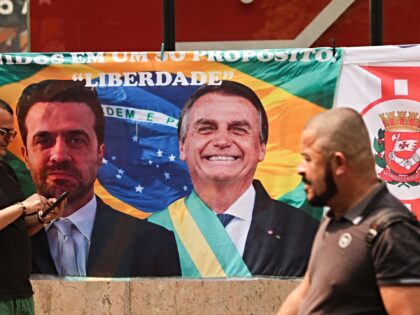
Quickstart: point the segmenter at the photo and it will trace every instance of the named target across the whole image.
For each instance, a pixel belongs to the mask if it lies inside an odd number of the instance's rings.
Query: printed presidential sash
[[[251,274],[248,269],[241,256],[214,212],[209,209],[193,191],[187,198],[180,199],[171,204],[166,210],[153,214],[148,220],[151,222],[161,225],[175,233],[177,243],[180,257],[182,273],[183,277],[249,277]]]

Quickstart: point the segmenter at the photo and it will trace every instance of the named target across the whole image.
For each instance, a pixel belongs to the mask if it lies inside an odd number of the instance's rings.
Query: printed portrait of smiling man
[[[180,159],[185,160],[194,186],[194,191],[187,197],[176,201],[163,211],[153,214],[148,220],[175,231],[181,262],[182,275],[203,277],[264,275],[283,276],[302,276],[306,267],[313,238],[319,223],[309,215],[298,209],[276,200],[271,199],[260,181],[253,179],[258,163],[264,160],[268,138],[268,119],[262,103],[254,91],[241,83],[230,81],[222,81],[221,85],[205,85],[196,90],[186,103],[182,111],[178,127]]]

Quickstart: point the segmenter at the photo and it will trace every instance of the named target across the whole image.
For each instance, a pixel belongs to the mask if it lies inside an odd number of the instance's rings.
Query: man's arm
[[[34,215],[30,216],[25,216],[25,223],[27,231],[30,237],[31,236],[32,236],[38,232],[42,228],[47,224],[54,220],[60,218],[64,210],[64,208],[66,204],[66,200],[65,200],[58,205],[43,218],[39,216],[39,214]],[[55,202],[57,198],[51,198],[47,200],[47,206],[49,206]]]
[[[385,308],[389,314],[420,314],[420,305],[419,301],[420,295],[420,250],[419,246],[420,240],[420,231],[416,221],[403,220],[399,221],[384,229],[378,236],[372,248],[373,260],[380,292]]]
[[[1,230],[16,220],[22,215],[23,211],[23,207],[19,204],[15,204],[2,209],[0,209],[0,230]]]
[[[420,314],[420,305],[419,301],[420,295],[420,285],[418,286],[380,286],[380,293],[386,309],[387,313],[391,315],[399,314],[410,315],[415,315]]]
[[[297,314],[300,306],[309,288],[309,278],[308,273],[306,273],[303,280],[296,289],[291,292],[282,305],[277,315],[293,315]]]
[[[26,217],[28,216],[35,215],[39,211],[43,209],[48,203],[47,199],[36,193],[24,200],[15,204],[9,206],[1,210],[0,215],[0,230],[1,230],[16,220],[23,215]]]

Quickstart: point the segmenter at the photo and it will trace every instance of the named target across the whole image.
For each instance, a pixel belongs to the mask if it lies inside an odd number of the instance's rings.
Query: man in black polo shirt
[[[380,213],[389,213],[409,217],[408,210],[393,196],[389,193],[384,183],[378,183],[370,147],[368,132],[360,115],[354,110],[342,108],[325,112],[314,117],[306,126],[301,137],[301,153],[304,159],[298,168],[298,172],[303,178],[308,201],[317,206],[329,206],[331,209],[322,223],[315,239],[307,272],[303,281],[289,296],[279,311],[279,315],[296,314],[420,314],[420,304],[417,300],[420,296],[420,233],[417,221],[410,219],[399,220],[379,233],[369,245],[366,238],[368,231],[378,219]]]

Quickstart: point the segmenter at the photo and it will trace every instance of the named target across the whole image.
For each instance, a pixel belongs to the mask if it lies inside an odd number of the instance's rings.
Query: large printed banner
[[[375,156],[376,168],[379,178],[387,182],[389,190],[404,202],[406,206],[420,217],[420,90],[420,46],[416,45],[409,46],[394,46],[347,48],[344,52],[343,66],[338,87],[335,106],[353,107],[362,114],[367,124],[371,139],[373,152]]]
[[[167,52],[94,52],[35,54],[0,54],[0,98],[18,110],[15,126],[23,135],[10,144],[6,159],[15,170],[25,194],[42,191],[53,182],[63,186],[68,179],[79,184],[70,186],[74,205],[93,186],[97,202],[88,205],[96,210],[88,215],[85,207],[72,210],[81,216],[69,216],[75,221],[89,217],[93,225],[89,242],[88,256],[78,261],[78,270],[69,274],[85,276],[155,276],[182,275],[188,277],[220,277],[262,275],[285,276],[302,276],[305,270],[313,235],[323,211],[307,204],[301,181],[295,170],[300,161],[299,140],[303,127],[312,116],[333,106],[355,108],[363,115],[369,129],[378,177],[387,182],[390,190],[420,217],[420,79],[420,46],[387,46],[338,49],[334,51],[328,48],[281,50]],[[232,155],[216,153],[205,158],[217,165],[212,171],[235,172],[240,155],[265,150],[265,157],[257,163],[254,176],[255,201],[249,222],[243,238],[231,239],[233,231],[245,228],[229,218],[218,218],[202,199],[212,187],[194,187],[191,174],[201,171],[207,161],[195,163],[193,155],[200,142],[228,122],[231,138],[261,129],[261,119],[258,126],[251,125],[246,108],[233,114],[227,107],[238,108],[235,98],[207,98],[205,115],[195,123],[197,136],[180,145],[178,127],[181,110],[195,92],[207,86],[224,88],[224,82],[232,82],[233,86],[243,85],[255,92],[268,116],[269,134],[267,144],[255,143],[250,150],[244,141]],[[47,229],[37,234],[33,245],[35,273],[64,274],[56,258],[42,257],[47,245]],[[101,135],[94,129],[90,112],[84,111],[84,103],[96,103],[105,120],[104,146],[100,145]],[[82,91],[61,89],[69,84],[82,86]],[[79,92],[90,100],[73,101],[74,94]],[[216,199],[230,198],[230,192],[224,192],[210,198]],[[23,114],[25,106],[31,106],[31,99],[37,99],[37,105]],[[232,145],[213,138],[218,147]],[[174,232],[167,236],[157,224]],[[65,103],[82,103],[81,107]]]
[[[301,132],[308,119],[317,113],[332,107],[342,56],[342,49],[319,48],[312,49],[242,51],[146,52],[92,52],[37,54],[0,54],[0,97],[14,108],[29,106],[33,98],[38,104],[26,111],[18,108],[17,116],[24,133],[25,148],[20,136],[9,147],[8,162],[14,167],[26,195],[48,188],[56,194],[62,191],[53,184],[64,185],[66,181],[74,181],[71,205],[83,199],[93,175],[95,193],[98,197],[96,215],[89,214],[94,221],[87,259],[77,261],[79,271],[67,274],[102,276],[177,275],[176,268],[168,268],[174,261],[172,248],[165,252],[164,237],[150,228],[137,228],[135,223],[125,222],[120,213],[124,213],[137,222],[147,218],[174,231],[181,260],[182,275],[195,277],[268,275],[285,276],[300,276],[304,274],[311,244],[322,210],[312,208],[307,204],[300,177],[296,173],[296,167],[300,161],[299,140]],[[219,86],[225,81],[241,83],[255,92],[268,116],[269,136],[266,146],[258,142],[266,152],[264,160],[259,163],[254,175],[256,195],[254,216],[266,207],[276,209],[272,214],[261,212],[258,222],[250,221],[249,233],[256,233],[253,248],[247,248],[232,242],[214,213],[208,209],[195,192],[187,165],[180,157],[177,129],[182,108],[196,90],[204,86]],[[93,133],[91,113],[84,106],[77,107],[66,103],[87,103],[81,100],[69,101],[77,92],[63,91],[58,79],[83,84],[82,94],[96,93],[105,119],[104,146],[88,146],[101,138]],[[33,244],[34,272],[64,274],[57,258],[43,257],[37,246],[47,253],[45,229]],[[228,121],[235,136],[247,134],[262,127],[250,125],[242,111],[238,111],[238,120]],[[223,165],[236,160],[246,151],[236,151],[235,156],[216,156],[208,159]],[[204,124],[213,126],[225,120],[224,114],[215,117],[210,109],[209,118]],[[101,200],[119,213],[114,219],[103,219],[108,208]],[[201,210],[200,222],[192,208]],[[276,200],[281,200],[300,209],[290,207]],[[167,218],[158,214],[169,211]],[[225,108],[218,106],[216,110],[224,112]],[[200,134],[210,134],[201,128]],[[15,129],[19,130],[16,118]],[[187,221],[192,223],[184,228]]]
[[[192,187],[185,163],[179,160],[177,128],[179,114],[188,97],[202,84],[216,85],[227,79],[243,83],[255,91],[262,101],[269,118],[269,137],[266,159],[259,164],[255,178],[260,179],[272,197],[277,199],[299,187],[300,179],[294,170],[300,160],[299,147],[300,132],[308,119],[318,112],[332,107],[335,86],[340,67],[341,54],[338,49],[334,58],[331,49],[189,52],[166,52],[161,60],[161,53],[84,53],[52,54],[2,54],[0,61],[0,97],[15,107],[23,89],[30,84],[48,79],[85,80],[86,86],[96,88],[106,119],[105,142],[106,148],[102,166],[99,170],[96,192],[115,208],[139,217],[146,217],[151,213],[163,209],[175,200],[190,194]],[[18,159],[22,159],[21,152],[22,143],[20,138],[11,145],[11,151]],[[294,204],[302,204],[301,199]]]

